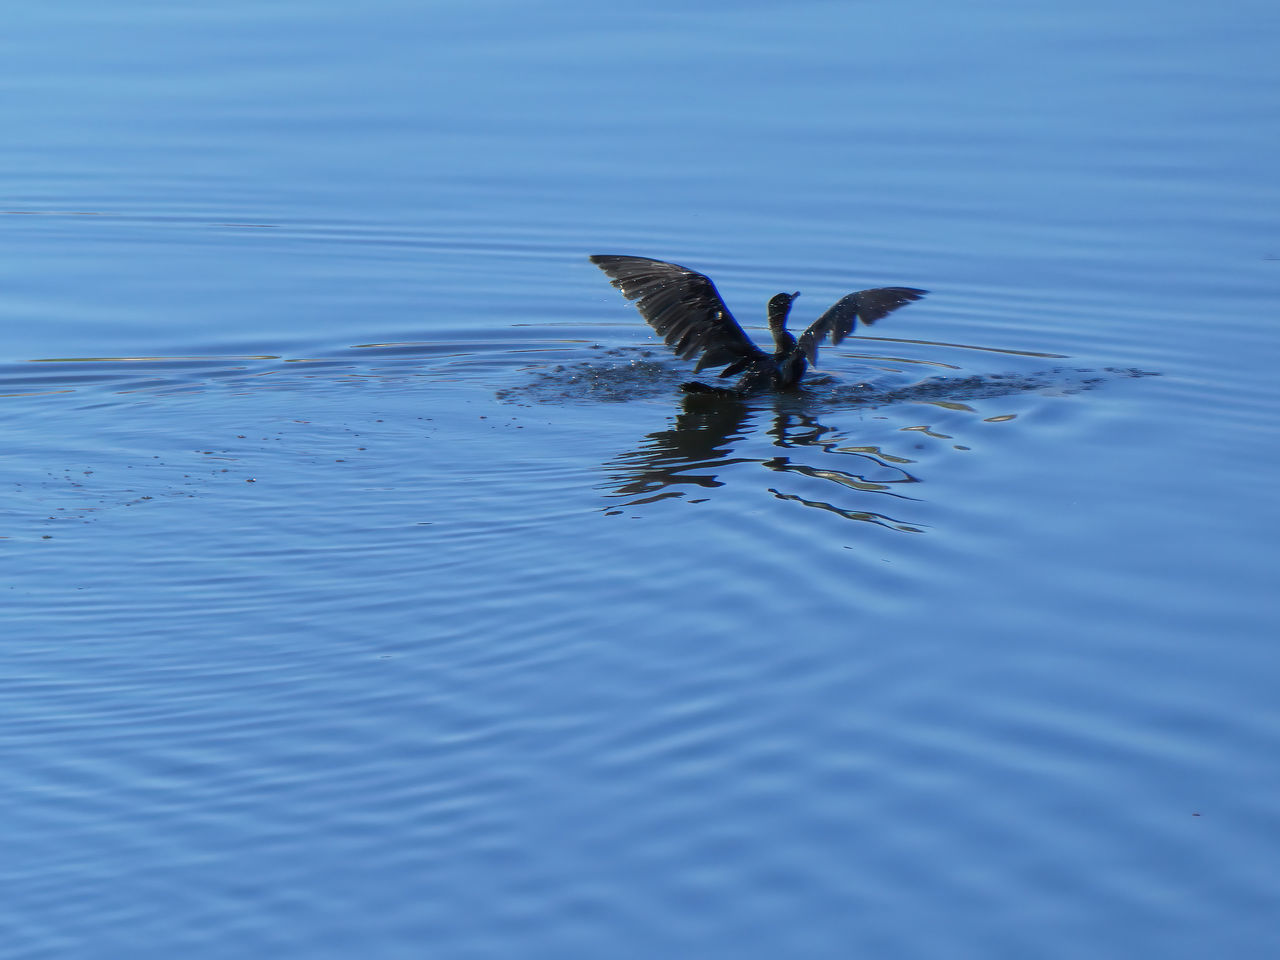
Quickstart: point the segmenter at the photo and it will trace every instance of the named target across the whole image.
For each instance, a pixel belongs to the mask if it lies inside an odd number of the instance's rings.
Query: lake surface
[[[1280,611],[1277,600],[1280,230],[1280,13],[1264,2],[1033,6],[1002,3],[596,4],[75,3],[25,8],[0,36],[0,184],[0,698],[0,957],[488,957],[1269,958],[1280,955]],[[594,252],[657,256],[707,272],[757,340],[770,294],[796,290],[799,326],[851,289],[922,286],[931,294],[834,349],[797,394],[711,404],[678,390],[691,375],[586,258]]]

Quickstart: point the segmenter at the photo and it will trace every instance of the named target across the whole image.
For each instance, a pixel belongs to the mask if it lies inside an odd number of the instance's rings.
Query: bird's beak
[[[800,292],[798,291],[793,294],[792,295],[792,301],[800,296]]]

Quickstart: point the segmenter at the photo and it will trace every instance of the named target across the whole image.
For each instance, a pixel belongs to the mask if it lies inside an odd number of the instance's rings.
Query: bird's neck
[[[793,352],[797,345],[797,340],[781,323],[771,327],[775,345],[775,356],[780,358]]]
[[[796,344],[796,338],[789,333],[786,327],[789,311],[789,303],[778,310],[771,301],[768,323],[775,345],[775,355],[781,357],[792,349]]]

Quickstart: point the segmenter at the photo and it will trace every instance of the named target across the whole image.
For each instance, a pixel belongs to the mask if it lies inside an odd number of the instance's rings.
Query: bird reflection
[[[752,417],[752,407],[740,397],[733,395],[687,394],[671,428],[650,433],[640,450],[619,455],[612,463],[624,471],[612,478],[624,481],[618,488],[618,496],[640,498],[630,502],[637,504],[683,495],[683,487],[714,488],[722,485],[715,472],[737,463],[749,462],[748,458],[732,457],[733,444],[743,439]]]
[[[701,503],[698,494],[724,485],[723,474],[742,465],[755,464],[767,470],[834,484],[841,494],[874,494],[911,502],[917,499],[906,492],[918,479],[906,469],[911,461],[882,453],[878,448],[849,446],[847,437],[819,421],[802,397],[750,398],[727,393],[686,393],[671,426],[648,434],[638,449],[619,455],[609,462],[611,497],[623,499],[625,507],[638,506],[674,497]],[[918,533],[919,526],[878,512],[851,509],[817,499],[804,498],[769,487],[775,497],[831,512],[844,517]],[[842,458],[839,468],[801,462],[801,455],[811,451]],[[749,448],[758,448],[761,436],[769,438],[770,453],[780,449],[794,451],[766,457],[745,455]]]

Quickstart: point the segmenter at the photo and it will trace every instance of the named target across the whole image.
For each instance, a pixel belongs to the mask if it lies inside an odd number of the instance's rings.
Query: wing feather
[[[804,351],[809,363],[816,366],[817,348],[830,334],[832,344],[836,346],[852,333],[858,319],[865,325],[870,325],[897,309],[925,296],[928,291],[916,288],[902,287],[887,287],[870,289],[851,293],[840,299],[807,328],[799,339],[799,344]]]
[[[588,258],[603,271],[626,298],[633,300],[646,321],[682,359],[691,359],[701,353],[696,370],[766,357],[749,338],[727,308],[711,280],[705,275],[676,264],[642,257],[610,255],[595,255]]]

